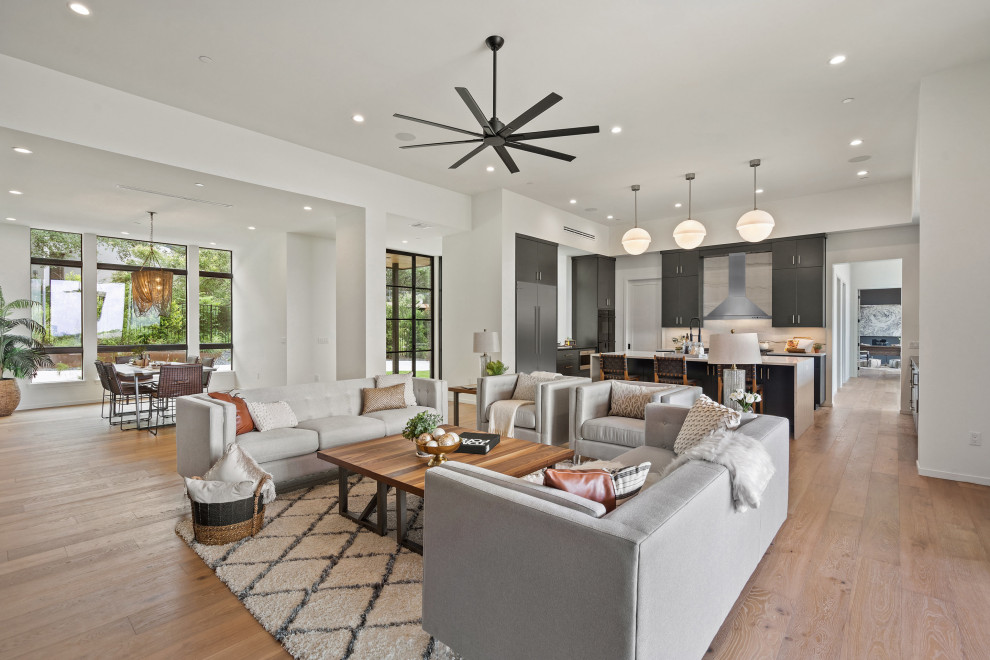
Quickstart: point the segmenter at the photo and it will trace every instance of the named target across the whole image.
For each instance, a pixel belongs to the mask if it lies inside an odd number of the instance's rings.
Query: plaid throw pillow
[[[580,470],[604,470],[612,476],[616,500],[623,500],[637,494],[642,489],[651,468],[651,462],[647,461],[635,466],[624,466],[614,461],[604,461],[598,460],[582,464],[573,468]]]

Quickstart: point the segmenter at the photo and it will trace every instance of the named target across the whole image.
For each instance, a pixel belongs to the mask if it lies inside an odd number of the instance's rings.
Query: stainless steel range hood
[[[758,319],[770,319],[770,315],[746,297],[746,253],[733,253],[728,256],[728,278],[729,292],[728,297],[711,312],[705,316],[706,319],[717,320]]]

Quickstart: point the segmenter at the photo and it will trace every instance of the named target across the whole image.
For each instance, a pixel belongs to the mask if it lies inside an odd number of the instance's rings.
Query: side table
[[[467,386],[461,386],[449,387],[448,390],[453,393],[453,403],[454,409],[453,424],[459,426],[459,395],[462,394],[477,395],[477,385],[469,385]]]

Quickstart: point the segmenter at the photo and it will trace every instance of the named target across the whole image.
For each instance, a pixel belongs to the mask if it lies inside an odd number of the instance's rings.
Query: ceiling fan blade
[[[520,171],[518,167],[504,146],[496,146],[493,147],[511,173],[516,173]]]
[[[570,155],[522,143],[508,142],[504,146],[563,160],[569,162],[575,159],[575,156]]]
[[[449,169],[455,169],[485,149],[489,145],[483,144],[470,152],[465,156],[459,160],[449,167]]]
[[[563,99],[557,93],[550,93],[549,95],[524,112],[506,126],[500,133],[501,137],[506,138],[527,123]]]
[[[494,135],[494,131],[490,125],[488,120],[484,115],[482,111],[467,88],[461,87],[455,87],[455,90],[468,107],[475,118],[482,127],[486,135]]]
[[[484,142],[483,138],[476,138],[478,139],[463,140],[429,143],[410,145],[406,145],[400,146],[401,149],[405,149],[425,147],[448,145],[470,143]]]
[[[446,125],[441,124],[396,113],[395,112],[394,117],[416,122],[441,128],[477,137],[485,137],[482,134]]]
[[[558,129],[525,133],[518,133],[506,138],[509,141],[514,141],[549,138],[576,135],[599,133],[599,126],[585,126],[574,128]]]

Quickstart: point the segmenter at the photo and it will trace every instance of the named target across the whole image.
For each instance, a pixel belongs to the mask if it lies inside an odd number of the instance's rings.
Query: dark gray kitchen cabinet
[[[537,283],[556,286],[558,262],[557,255],[557,244],[526,236],[516,235],[516,281]]]
[[[572,257],[572,337],[579,346],[598,346],[604,342],[599,315],[601,311],[615,311],[615,258],[598,255]],[[613,326],[610,332],[614,332],[614,314],[612,314]]]
[[[802,267],[798,268],[774,269],[772,273],[772,326],[777,327],[825,327],[824,267]]]
[[[825,239],[821,237],[774,240],[772,246],[774,269],[782,269],[820,267],[825,267]]]
[[[698,276],[686,276],[684,277],[665,277],[661,279],[661,326],[666,327],[683,327],[688,325],[693,317],[701,318],[701,307],[700,284]]]
[[[662,255],[661,274],[663,278],[670,277],[686,277],[699,275],[700,265],[700,254],[696,251],[681,251],[677,252],[667,252]]]
[[[610,257],[597,256],[597,275],[598,309],[605,309],[614,310],[615,306],[615,259]]]
[[[529,282],[516,282],[516,372],[546,371],[555,372],[557,361],[557,293],[556,286]]]

